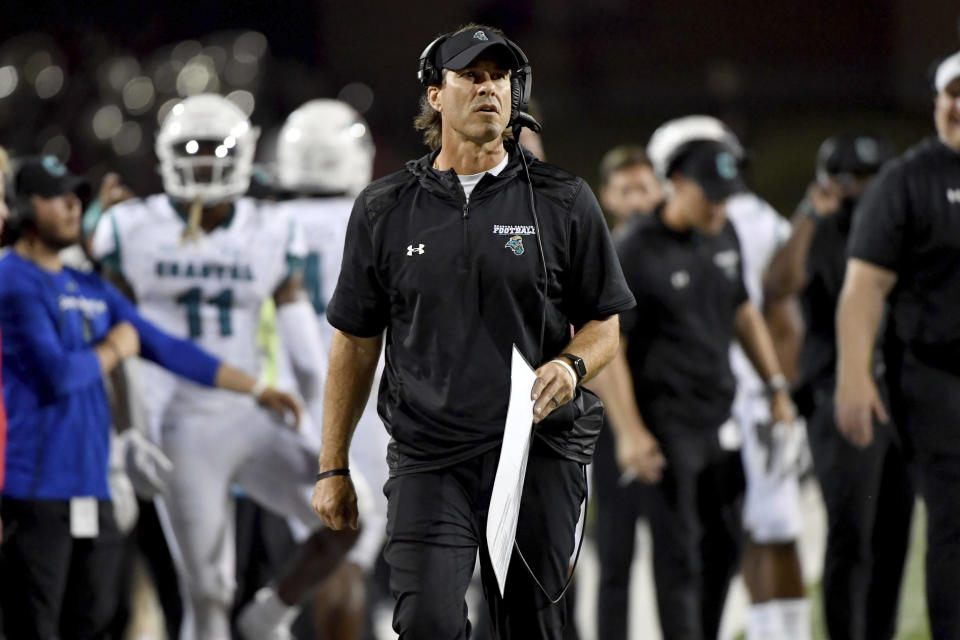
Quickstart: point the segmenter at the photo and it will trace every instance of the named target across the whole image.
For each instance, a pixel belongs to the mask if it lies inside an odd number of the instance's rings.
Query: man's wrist
[[[264,391],[269,387],[263,380],[258,379],[254,384],[249,393],[254,399],[259,400]]]
[[[571,379],[572,386],[575,388],[578,383],[578,377],[571,365],[567,363],[564,359],[560,358],[556,358],[550,361],[557,364],[558,364],[567,372]]]
[[[318,461],[319,472],[322,472],[333,469],[344,468],[349,468],[349,457],[345,455],[343,456],[333,456],[329,458],[321,457]]]
[[[767,392],[769,395],[773,396],[781,392],[789,393],[790,389],[790,385],[785,375],[778,373],[773,375],[767,380],[765,384]]]

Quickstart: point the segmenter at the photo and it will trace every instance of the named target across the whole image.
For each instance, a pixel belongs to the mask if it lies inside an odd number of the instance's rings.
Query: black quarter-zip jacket
[[[543,278],[528,184],[516,145],[508,144],[509,162],[497,177],[486,173],[467,200],[455,172],[431,169],[435,153],[407,163],[404,170],[373,182],[358,196],[350,219],[339,281],[326,313],[331,325],[351,335],[373,336],[386,329],[386,365],[377,407],[392,437],[388,458],[393,475],[450,466],[500,445],[509,397],[511,349],[514,343],[533,367],[557,356],[571,339],[571,329],[633,307],[634,299],[626,285],[596,198],[583,180],[526,154],[539,221],[539,231],[547,268],[546,328],[539,353]],[[585,463],[590,460],[602,416],[597,398],[579,389],[574,400],[555,411],[537,427],[537,435],[560,454]]]

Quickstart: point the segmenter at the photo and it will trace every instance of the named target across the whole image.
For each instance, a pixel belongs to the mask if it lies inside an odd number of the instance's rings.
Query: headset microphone
[[[523,111],[518,111],[513,118],[512,129],[515,139],[518,139],[521,129],[525,127],[536,133],[540,133],[542,130],[542,125],[532,116],[528,113]]]

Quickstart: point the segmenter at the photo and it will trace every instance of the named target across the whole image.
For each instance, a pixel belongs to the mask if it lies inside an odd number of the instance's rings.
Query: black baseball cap
[[[35,195],[45,198],[51,198],[69,193],[76,193],[85,203],[89,198],[91,191],[90,185],[84,177],[73,174],[55,156],[49,155],[31,156],[19,159],[14,181],[14,189],[18,197],[27,197]]]
[[[875,174],[879,171],[883,164],[894,157],[896,153],[895,147],[889,139],[868,133],[844,133],[827,138],[821,145],[817,153],[816,166],[817,179],[822,182],[829,176],[848,174],[859,177],[863,177]]]
[[[504,38],[491,30],[483,27],[461,32],[451,36],[440,45],[436,58],[436,66],[441,69],[460,70],[466,68],[480,55],[487,52],[494,54],[504,63],[504,67],[511,70],[520,68],[520,64],[509,45]]]
[[[723,142],[712,140],[699,140],[690,143],[674,164],[671,173],[677,172],[698,184],[703,191],[707,200],[711,202],[721,202],[734,195],[748,190],[740,172],[735,150]]]

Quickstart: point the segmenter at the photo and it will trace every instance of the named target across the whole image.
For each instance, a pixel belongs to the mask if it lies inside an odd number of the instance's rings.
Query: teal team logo
[[[57,177],[61,177],[65,175],[67,170],[65,166],[54,156],[50,155],[45,155],[42,160],[42,164],[45,170],[51,175]]]
[[[488,37],[486,35],[482,30],[477,30],[473,36],[473,38],[482,41],[488,41]]]
[[[520,235],[513,235],[508,241],[504,247],[511,249],[515,255],[522,255],[524,252],[524,248],[522,238]]]
[[[732,154],[728,152],[722,152],[716,156],[716,163],[718,174],[727,181],[736,178],[738,172],[737,169],[736,162]]]

